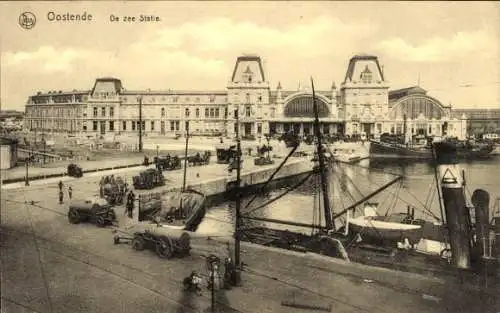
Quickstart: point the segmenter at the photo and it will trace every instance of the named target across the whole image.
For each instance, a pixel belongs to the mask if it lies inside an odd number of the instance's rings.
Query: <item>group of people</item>
[[[59,204],[63,204],[64,202],[64,193],[63,188],[64,186],[62,181],[59,181],[58,185],[59,189]],[[71,186],[69,186],[68,189],[68,196],[71,201],[72,197],[73,190]]]
[[[215,288],[215,286],[220,286],[225,289],[229,289],[233,286],[237,286],[236,272],[236,268],[232,260],[229,257],[224,260],[224,273],[222,279],[222,283],[220,282],[219,271],[219,262],[212,260],[206,260],[209,262],[215,262],[211,266],[211,270],[208,276],[209,276],[207,286],[208,289]],[[192,271],[190,275],[184,279],[183,283],[185,291],[190,291],[195,292],[199,295],[201,295],[202,289],[202,284],[203,280],[201,275],[196,271]],[[212,279],[212,274],[214,276]]]

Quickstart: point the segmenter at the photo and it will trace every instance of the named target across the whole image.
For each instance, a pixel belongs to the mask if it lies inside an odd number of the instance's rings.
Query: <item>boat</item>
[[[180,229],[188,231],[196,231],[199,225],[202,221],[206,213],[206,196],[202,193],[193,189],[186,187],[187,171],[187,156],[189,140],[189,135],[186,128],[186,138],[184,164],[183,184],[181,188],[163,192],[144,194],[139,194],[139,211],[138,218],[139,222],[146,221],[154,222],[159,226],[175,229]]]
[[[361,152],[354,149],[344,148],[333,148],[335,149],[329,151],[334,160],[337,161],[346,163],[350,163],[357,162],[367,157]]]
[[[426,137],[422,135],[416,135],[411,137],[407,134],[406,117],[404,120],[403,134],[399,135],[382,134],[379,139],[370,139],[370,157],[386,157],[418,159],[429,160],[433,160],[432,143],[439,141],[445,141],[456,146],[457,150],[457,156],[461,159],[481,159],[490,157],[495,148],[494,144],[487,142],[478,142],[471,139],[465,140],[459,140],[455,138]]]
[[[386,216],[379,216],[377,213],[377,203],[366,202],[362,211],[364,211],[363,215],[352,219],[348,219],[347,226],[349,233],[361,236],[363,241],[369,242],[380,243],[390,245],[390,243],[407,242],[412,245],[419,243],[423,236],[422,229],[421,220],[415,220],[410,214],[404,213],[397,213]]]
[[[188,189],[183,191],[179,190],[168,191],[164,193],[159,193],[143,194],[139,195],[139,201],[141,204],[139,208],[139,222],[148,221],[160,224],[165,227],[195,231],[205,215],[206,211],[206,198],[204,194],[194,190]]]
[[[370,156],[375,157],[383,157],[406,158],[430,160],[433,160],[432,150],[429,145],[411,145],[394,142],[390,142],[379,140],[370,140]],[[457,145],[457,156],[461,159],[482,159],[491,157],[495,148],[491,143],[480,143],[469,140],[467,141],[460,141],[453,139],[446,139],[444,140]]]

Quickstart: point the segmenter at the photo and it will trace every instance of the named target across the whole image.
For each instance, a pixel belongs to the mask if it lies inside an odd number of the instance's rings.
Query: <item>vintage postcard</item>
[[[0,234],[1,312],[75,313],[80,312],[283,312],[407,312],[500,313],[500,5],[496,2],[300,1],[4,1],[0,3],[0,132],[1,197]]]

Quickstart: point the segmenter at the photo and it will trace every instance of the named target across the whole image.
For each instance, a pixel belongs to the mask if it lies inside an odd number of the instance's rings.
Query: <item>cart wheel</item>
[[[447,260],[451,259],[451,254],[452,256],[451,250],[446,248],[447,249],[443,249],[440,253],[440,257],[444,259],[448,259]]]
[[[77,224],[80,223],[80,216],[77,210],[75,209],[70,209],[68,213],[68,218],[69,222],[73,224]]]
[[[173,247],[170,242],[171,241],[167,238],[160,238],[157,244],[156,245],[156,252],[159,257],[164,259],[168,259],[172,258],[173,254]]]
[[[182,252],[187,255],[189,252],[191,247],[190,246],[190,237],[188,233],[182,233],[178,241],[179,246]]]
[[[144,240],[141,236],[135,235],[132,241],[132,246],[134,250],[140,251],[144,250],[145,246],[145,244]]]
[[[106,221],[104,217],[100,215],[96,217],[95,222],[96,220],[96,225],[100,227],[105,227],[106,225]]]
[[[114,243],[115,245],[120,243],[120,238],[117,234],[115,237],[114,235]]]
[[[116,215],[114,211],[115,210],[110,210],[108,213],[108,218],[109,218],[111,222],[116,221]]]

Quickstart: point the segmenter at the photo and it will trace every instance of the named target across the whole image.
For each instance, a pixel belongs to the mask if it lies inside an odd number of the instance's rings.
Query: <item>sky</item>
[[[307,85],[312,76],[317,89],[328,91],[334,81],[338,87],[343,81],[349,60],[355,54],[377,55],[392,89],[402,88],[418,84],[445,105],[451,104],[456,108],[500,108],[500,4],[493,2],[300,2],[296,1],[266,2],[160,2],[99,1],[91,2],[0,2],[0,108],[23,110],[28,97],[38,91],[63,90],[87,90],[92,88],[95,78],[109,76],[120,78],[126,90],[225,90],[237,58],[241,54],[257,54],[263,59],[265,72],[273,90],[279,81],[285,90],[296,90],[299,84]],[[58,14],[92,14],[92,21],[60,22],[47,20],[49,11]],[[19,16],[25,11],[36,15],[36,25],[28,31],[19,25]],[[160,22],[138,22],[140,14],[159,16]],[[122,22],[124,16],[136,16],[136,22]],[[120,22],[110,22],[110,15],[119,16]]]

